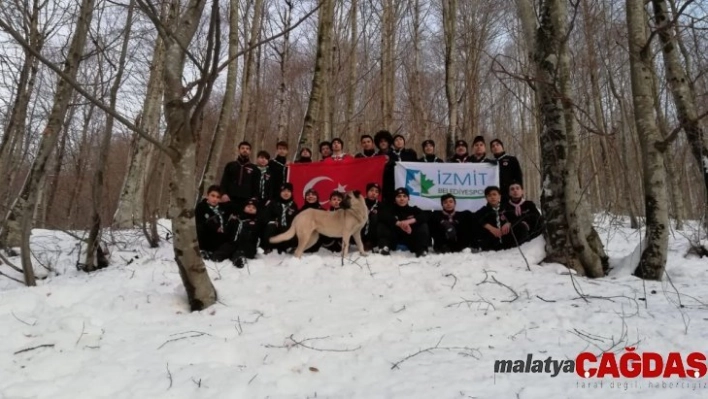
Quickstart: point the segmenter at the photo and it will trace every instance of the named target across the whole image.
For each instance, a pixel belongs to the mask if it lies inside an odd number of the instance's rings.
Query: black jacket
[[[517,212],[517,206],[510,200],[504,204],[504,214],[507,220],[513,225],[524,222],[528,227],[530,233],[532,234],[539,232],[542,224],[542,216],[538,208],[532,201],[524,200],[518,206],[518,215]]]
[[[230,206],[228,203],[224,204],[219,204],[213,207],[209,205],[205,198],[195,207],[195,220],[197,228],[197,233],[200,249],[207,251],[214,251],[223,243],[228,239],[227,230],[227,225],[229,221],[230,213]],[[217,231],[221,228],[222,232]]]
[[[472,236],[474,232],[475,222],[474,214],[469,211],[456,211],[451,214],[441,210],[432,212],[428,223],[431,235],[435,243],[435,247],[439,247],[443,244],[447,244],[460,249],[470,245]],[[454,240],[451,236],[448,231],[450,228],[454,228]]]
[[[488,204],[479,209],[474,215],[477,221],[479,226],[483,228],[487,223],[497,228],[501,228],[504,224],[509,223],[505,215],[505,209],[502,204],[497,208],[493,208]]]
[[[394,149],[391,149],[389,156],[393,158],[393,163],[398,162],[417,162],[417,155],[415,150],[407,148],[404,148],[399,151],[395,151]]]
[[[411,226],[412,227],[426,223],[428,215],[418,207],[407,205],[402,207],[394,204],[386,208],[387,209],[380,213],[379,220],[383,223],[387,224],[390,228],[395,228],[395,224],[399,221],[403,221],[414,218],[416,219],[416,223]]]
[[[311,203],[305,202],[302,207],[301,210],[310,209],[323,210],[323,208],[319,202]]]
[[[221,182],[221,186],[223,193],[228,195],[232,201],[239,200],[244,200],[257,197],[259,191],[260,173],[257,167],[248,160],[249,159],[240,157],[236,160],[228,163],[225,167]]]
[[[287,181],[287,160],[285,157],[277,156],[270,160],[268,166],[271,173],[273,183],[273,187],[279,192],[279,188]]]
[[[508,196],[508,188],[512,182],[517,182],[523,184],[523,177],[521,168],[518,160],[516,157],[503,153],[495,159],[499,166],[499,174],[500,188],[504,197]]]
[[[275,224],[277,227],[286,229],[290,227],[294,218],[298,212],[298,208],[292,199],[286,202],[281,199],[271,202],[267,207],[267,224]]]
[[[379,155],[378,151],[375,149],[371,149],[373,150],[365,150],[356,154],[355,157],[356,158],[366,158],[375,156]]]
[[[261,200],[261,203],[265,204],[266,202],[276,198],[279,196],[279,189],[280,185],[276,183],[270,166],[267,166],[264,168],[257,166],[259,173],[259,182],[258,193],[257,198]]]
[[[472,162],[471,160],[471,156],[468,154],[462,155],[462,156],[455,154],[447,161],[450,163],[467,163]]]
[[[467,162],[472,163],[487,163],[496,164],[496,161],[492,159],[487,158],[486,154],[484,154],[480,157],[478,158],[473,154],[471,154]]]
[[[417,162],[436,163],[444,163],[444,161],[435,155],[433,154],[431,155],[425,155],[417,160],[419,161]]]

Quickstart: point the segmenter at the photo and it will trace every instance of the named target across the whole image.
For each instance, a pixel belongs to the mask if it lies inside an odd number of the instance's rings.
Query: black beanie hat
[[[397,134],[393,136],[393,141],[395,141],[397,137],[398,139],[399,137],[403,139],[404,143],[404,145],[406,140],[404,136],[400,134]]]
[[[396,189],[395,194],[397,197],[399,194],[403,194],[407,196],[408,197],[410,197],[410,194],[408,189],[404,187],[400,187]]]
[[[469,146],[465,140],[457,140],[455,144],[455,148],[462,146],[466,148]]]
[[[244,204],[244,208],[249,205],[253,205],[254,207],[258,208],[258,199],[256,198],[249,198]]]
[[[377,183],[371,182],[373,183],[368,183],[366,186],[366,191],[368,192],[370,189],[375,188],[379,190],[379,192],[381,192],[381,188],[379,184]]]
[[[485,142],[485,140],[483,136],[479,135],[474,138],[472,145],[473,145],[478,142],[486,143]]]
[[[423,149],[429,144],[435,147],[435,142],[431,139],[427,139],[422,142],[422,147]]]
[[[292,192],[294,191],[292,183],[288,182],[281,184],[280,190],[281,192],[285,190],[288,190]]]
[[[495,142],[499,144],[500,146],[504,147],[504,145],[502,141],[500,139],[496,138],[494,139],[490,142],[490,146],[494,144]]]

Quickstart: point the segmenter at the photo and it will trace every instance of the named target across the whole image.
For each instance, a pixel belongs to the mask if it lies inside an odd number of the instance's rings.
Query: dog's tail
[[[291,226],[287,231],[276,236],[270,238],[269,241],[271,243],[279,243],[292,239],[295,235],[296,234],[294,225],[291,225]]]

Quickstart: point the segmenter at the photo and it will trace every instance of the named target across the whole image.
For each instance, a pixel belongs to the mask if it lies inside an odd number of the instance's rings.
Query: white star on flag
[[[338,182],[336,191],[344,193],[345,191],[346,193],[346,185],[342,185],[339,183]]]

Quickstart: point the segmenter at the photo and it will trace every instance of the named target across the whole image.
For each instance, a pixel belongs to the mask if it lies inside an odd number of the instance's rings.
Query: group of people
[[[405,187],[395,187],[393,168],[396,162],[443,162],[435,153],[434,140],[423,141],[423,156],[419,158],[414,150],[405,147],[405,137],[381,130],[375,136],[365,135],[361,137],[361,150],[354,158],[387,156],[382,186],[376,183],[367,184],[365,196],[369,219],[361,232],[365,250],[387,255],[393,250],[407,250],[424,257],[431,246],[438,253],[458,252],[468,248],[474,251],[497,250],[514,247],[539,235],[542,227],[542,217],[535,204],[525,199],[520,165],[516,158],[505,154],[503,144],[498,138],[491,142],[493,158],[487,158],[484,137],[474,138],[472,155],[464,139],[455,142],[455,154],[448,162],[463,163],[488,162],[499,164],[500,185],[487,187],[485,193],[487,204],[476,212],[456,210],[456,197],[450,193],[441,197],[441,211],[425,211],[409,204],[410,194]],[[251,145],[247,142],[239,143],[237,159],[226,165],[220,185],[209,186],[205,197],[197,206],[195,212],[199,244],[203,257],[216,261],[231,260],[238,267],[243,267],[247,259],[254,259],[259,245],[266,255],[276,249],[278,253],[289,252],[297,245],[296,238],[279,244],[270,244],[269,239],[287,230],[299,211],[310,208],[335,212],[341,209],[344,194],[337,191],[329,193],[328,209],[322,209],[319,192],[311,189],[305,193],[305,203],[300,210],[293,200],[293,185],[287,181],[287,166],[288,144],[281,141],[276,144],[276,156],[272,159],[267,151],[258,151],[255,164],[250,161]],[[320,143],[322,162],[337,162],[353,157],[344,152],[342,139]],[[341,250],[341,239],[321,237],[319,242],[307,252],[314,252],[323,247],[337,253]],[[296,162],[312,162],[312,152],[303,147]]]

